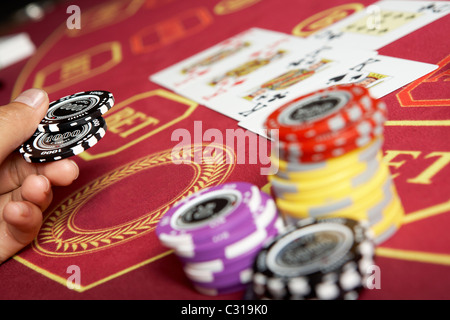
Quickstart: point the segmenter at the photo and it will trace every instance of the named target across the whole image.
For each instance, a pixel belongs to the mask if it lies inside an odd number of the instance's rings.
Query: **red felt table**
[[[193,130],[195,121],[202,121],[202,131],[215,127],[222,131],[238,128],[237,122],[149,81],[150,75],[251,27],[258,27],[287,33],[302,37],[369,5],[373,1],[349,2],[338,0],[325,1],[287,0],[151,0],[87,1],[77,1],[82,13],[81,30],[67,30],[67,4],[59,5],[41,21],[28,24],[13,32],[26,31],[38,48],[32,57],[0,71],[0,103],[4,104],[29,87],[41,87],[48,92],[51,100],[80,91],[103,89],[113,92],[117,104],[106,116],[108,131],[104,139],[93,148],[74,158],[81,170],[80,176],[70,187],[56,188],[53,202],[46,212],[42,229],[34,242],[0,267],[0,299],[209,299],[242,299],[242,292],[212,297],[197,293],[186,277],[176,256],[160,244],[155,234],[155,227],[161,216],[174,202],[190,192],[226,181],[248,181],[262,188],[267,184],[267,176],[259,174],[260,164],[176,165],[170,161],[170,150],[178,142],[170,140],[172,132],[179,128]],[[406,213],[402,227],[395,235],[377,247],[377,263],[381,272],[381,288],[363,291],[359,299],[450,299],[450,188],[449,184],[450,168],[450,40],[446,31],[450,30],[450,18],[446,16],[380,49],[380,54],[440,65],[434,72],[384,97],[389,113],[383,150]],[[69,289],[66,284],[73,271],[72,266],[80,267],[81,288]],[[224,153],[236,153],[235,149],[224,147]]]

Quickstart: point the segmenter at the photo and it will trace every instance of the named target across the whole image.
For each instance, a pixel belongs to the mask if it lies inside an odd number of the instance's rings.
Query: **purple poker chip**
[[[246,290],[248,286],[247,284],[239,284],[233,286],[221,288],[209,288],[199,285],[194,285],[194,288],[200,293],[204,295],[212,296],[216,296],[221,295],[234,293]]]
[[[236,270],[244,266],[248,265],[249,262],[253,262],[256,256],[262,248],[263,244],[261,244],[249,251],[244,254],[237,257],[231,259],[223,258],[219,258],[211,260],[201,261],[196,261],[195,259],[179,257],[184,266],[185,271],[190,272],[192,275],[204,280],[201,281],[207,281],[204,279],[212,279],[215,273],[219,273],[228,270]]]
[[[248,220],[251,215],[257,211],[261,203],[261,192],[258,187],[252,184],[244,182],[232,182],[204,189],[187,197],[173,206],[161,219],[158,224],[156,230],[157,236],[164,245],[168,247],[175,248],[180,245],[193,247],[197,244],[211,242],[217,235],[242,225],[242,223]]]
[[[195,286],[200,286],[206,288],[220,288],[231,287],[240,284],[247,284],[251,282],[253,274],[253,270],[252,266],[248,266],[248,267],[240,271],[231,272],[223,275],[219,277],[214,278],[214,280],[210,282],[201,282],[195,279],[191,278],[187,275],[187,276]]]
[[[273,223],[266,228],[260,229],[241,239],[233,243],[221,247],[215,248],[212,250],[200,251],[196,248],[192,251],[179,251],[175,248],[175,253],[178,257],[191,258],[191,261],[206,261],[219,258],[226,259],[231,259],[236,258],[250,251],[259,246],[275,236],[278,235],[279,231]],[[275,222],[277,219],[274,219],[274,224]]]
[[[261,193],[262,202],[257,211],[249,213],[246,220],[236,227],[225,230],[204,241],[195,244],[189,243],[181,244],[175,247],[176,250],[181,252],[186,251],[190,252],[193,251],[204,251],[213,250],[235,242],[257,231],[257,230],[265,228],[274,223],[274,221],[278,215],[278,212],[274,201],[268,194]]]
[[[256,257],[266,242],[263,242],[248,252],[240,256],[230,260],[223,259],[219,259],[196,263],[186,263],[183,268],[186,275],[189,279],[198,283],[211,283],[221,279],[221,278],[233,276],[247,269],[252,267]],[[277,229],[276,233],[279,234],[279,230]]]

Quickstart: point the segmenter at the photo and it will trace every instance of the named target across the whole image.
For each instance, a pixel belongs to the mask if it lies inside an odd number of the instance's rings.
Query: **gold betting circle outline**
[[[38,235],[32,243],[33,250],[44,256],[70,256],[84,254],[109,248],[140,236],[155,229],[160,217],[169,210],[170,206],[185,197],[200,190],[223,182],[233,170],[236,159],[234,152],[227,145],[201,144],[190,146],[191,158],[195,160],[182,163],[194,168],[195,174],[189,185],[169,202],[131,221],[116,226],[94,230],[81,229],[75,225],[75,217],[84,204],[107,187],[138,172],[159,166],[170,164],[174,165],[172,157],[172,149],[161,151],[130,162],[92,181],[69,196],[48,214]],[[213,154],[211,158],[202,158],[202,163],[196,163],[196,154],[201,151],[204,157],[205,147],[210,147],[216,150],[222,150],[222,154]],[[46,249],[42,246],[51,243],[56,244],[55,249]],[[74,234],[65,240],[67,230]]]

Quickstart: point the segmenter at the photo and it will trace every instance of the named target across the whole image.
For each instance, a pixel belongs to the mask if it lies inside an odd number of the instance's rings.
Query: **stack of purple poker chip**
[[[244,290],[251,279],[252,267],[255,258],[265,243],[280,234],[284,229],[284,225],[278,213],[274,200],[256,186],[245,182],[232,182],[202,190],[184,199],[169,210],[161,219],[156,229],[158,237],[163,245],[172,248],[181,261],[186,275],[191,281],[193,285],[201,294],[216,295]]]

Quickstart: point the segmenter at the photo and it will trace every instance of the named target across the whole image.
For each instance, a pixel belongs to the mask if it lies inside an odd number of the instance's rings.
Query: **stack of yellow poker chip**
[[[389,169],[382,159],[383,129],[386,118],[386,109],[384,103],[372,98],[366,88],[351,84],[326,88],[296,99],[284,105],[269,115],[265,124],[274,139],[274,148],[271,158],[274,171],[269,177],[272,192],[279,210],[288,224],[306,218],[318,219],[334,217],[340,217],[368,222],[377,244],[381,243],[391,236],[401,225],[404,214],[403,208],[390,174]]]

